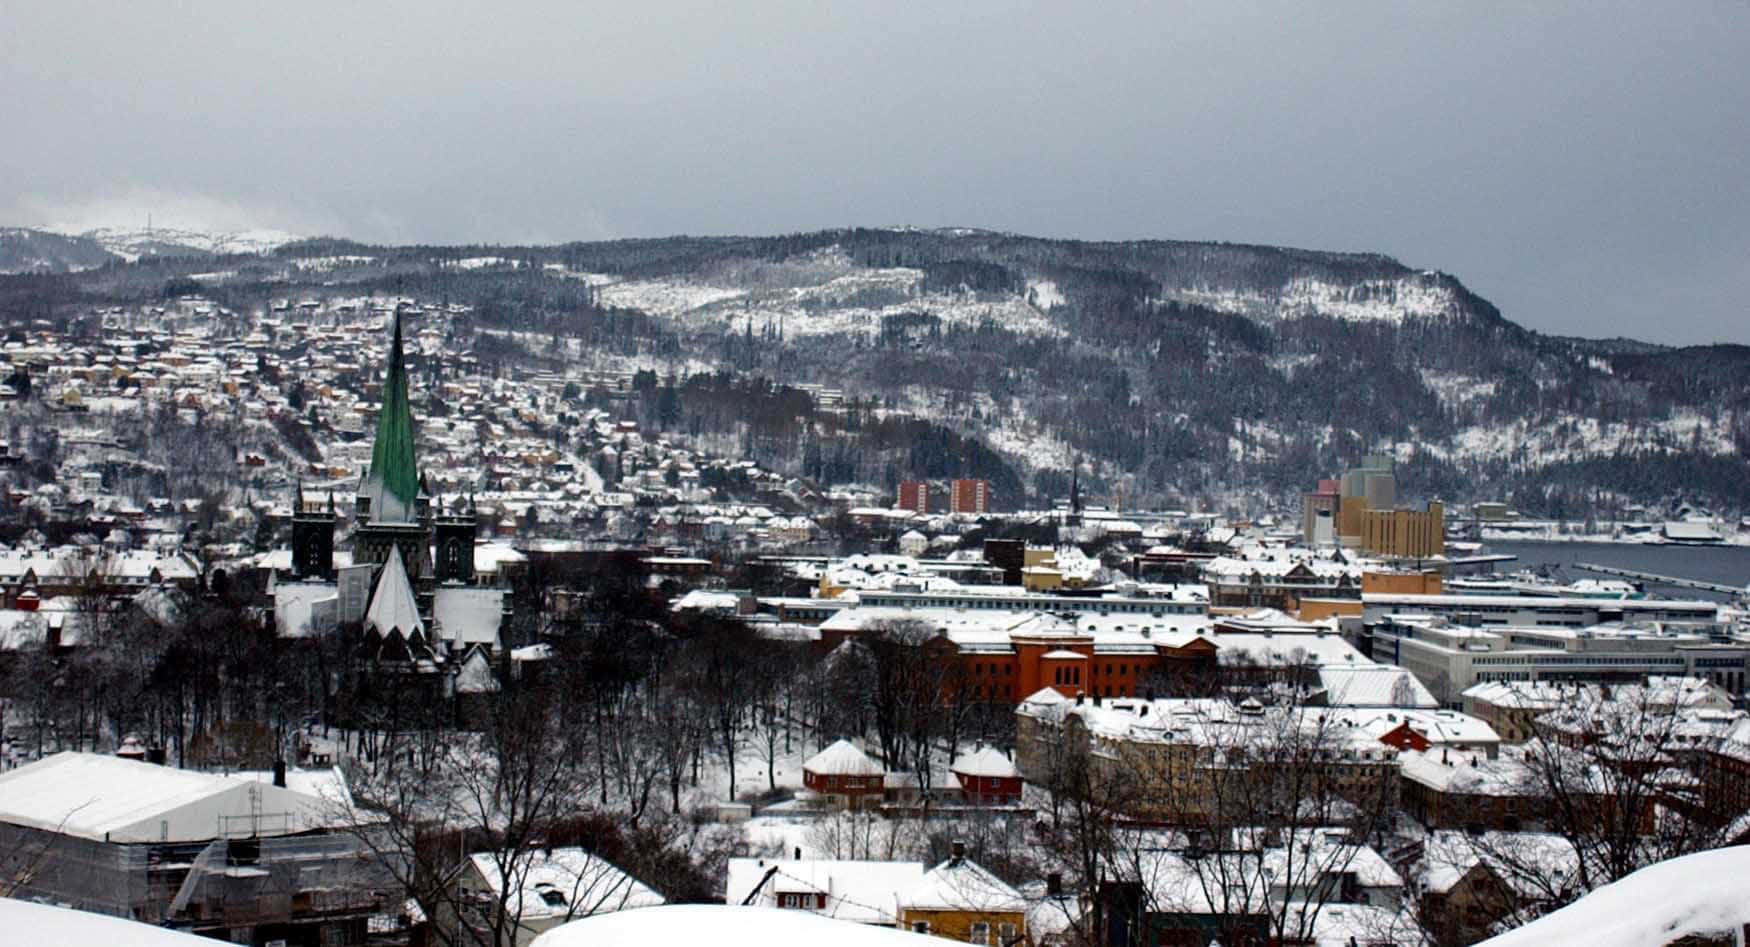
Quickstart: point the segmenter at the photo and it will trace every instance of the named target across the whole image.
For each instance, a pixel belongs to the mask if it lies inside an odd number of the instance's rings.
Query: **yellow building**
[[[1370,555],[1400,558],[1425,558],[1444,555],[1444,509],[1441,501],[1431,501],[1425,511],[1403,510],[1367,510],[1362,514],[1360,547]]]
[[[950,859],[927,872],[917,886],[898,897],[899,928],[972,944],[1010,944],[1026,937],[1026,902],[1018,891],[966,857],[962,843],[955,841]]]
[[[1024,588],[1029,591],[1046,591],[1063,587],[1065,583],[1062,572],[1054,566],[1026,566],[1022,571],[1022,583]]]

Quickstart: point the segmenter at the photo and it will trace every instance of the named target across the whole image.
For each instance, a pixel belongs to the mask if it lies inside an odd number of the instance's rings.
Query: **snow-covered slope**
[[[222,254],[265,253],[301,238],[297,235],[270,229],[256,229],[226,232],[168,227],[104,227],[77,233],[64,230],[52,231],[91,239],[110,252],[131,261],[144,256],[170,256],[203,253]]]
[[[115,258],[93,240],[26,228],[0,228],[0,273],[73,272],[98,267]]]
[[[846,333],[879,333],[886,317],[923,315],[936,317],[943,326],[975,326],[989,322],[1022,334],[1064,335],[1066,329],[1049,318],[1046,310],[1064,301],[1054,283],[1036,283],[1026,295],[924,289],[925,272],[911,267],[874,267],[858,265],[839,247],[830,247],[784,263],[744,268],[728,272],[629,280],[606,274],[559,272],[594,286],[603,305],[639,310],[696,327],[716,323],[737,328],[751,319],[756,326],[781,325],[787,338]]]
[[[618,912],[570,922],[541,935],[534,943],[535,947],[647,947],[654,945],[711,944],[720,947],[903,947],[926,947],[943,942],[904,931],[823,917],[805,911],[717,905],[679,905]]]
[[[1411,319],[1456,318],[1465,315],[1465,306],[1451,281],[1431,271],[1394,277],[1339,283],[1312,277],[1293,277],[1276,292],[1217,289],[1202,286],[1167,292],[1170,297],[1225,312],[1262,319],[1322,316],[1350,321],[1382,321],[1398,323]]]
[[[1652,865],[1591,893],[1572,904],[1517,929],[1483,942],[1483,947],[1539,947],[1562,944],[1582,944],[1588,947],[1663,947],[1689,935],[1725,933],[1727,943],[1734,943],[1731,933],[1750,923],[1750,846],[1739,846],[1700,853]]]
[[[27,943],[58,947],[203,947],[213,947],[213,940],[119,918],[6,898],[0,898],[0,941],[7,943]]]

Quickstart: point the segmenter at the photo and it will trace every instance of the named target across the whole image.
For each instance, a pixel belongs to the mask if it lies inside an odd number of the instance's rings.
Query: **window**
[[[974,922],[970,927],[968,943],[982,945],[989,945],[989,924],[985,922]]]
[[[911,925],[911,929],[914,933],[923,934],[928,934],[930,930],[929,922],[925,921],[914,921]]]
[[[552,884],[538,884],[535,889],[545,904],[549,906],[562,908],[567,906],[565,893]]]
[[[999,945],[1008,945],[1012,943],[1016,940],[1017,929],[1015,925],[1011,923],[1003,923],[999,925]]]

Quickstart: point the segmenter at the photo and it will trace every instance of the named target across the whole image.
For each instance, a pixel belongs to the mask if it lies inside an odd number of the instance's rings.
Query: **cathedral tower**
[[[388,370],[383,384],[381,405],[370,466],[362,477],[356,500],[357,526],[354,555],[355,562],[381,565],[388,561],[390,547],[399,548],[408,579],[416,583],[429,579],[432,573],[429,550],[429,501],[417,466],[409,387],[403,347],[401,312],[396,310]]]

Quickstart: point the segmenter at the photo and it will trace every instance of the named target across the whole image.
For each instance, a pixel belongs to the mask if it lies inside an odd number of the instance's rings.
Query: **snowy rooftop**
[[[900,893],[899,902],[903,908],[934,910],[992,912],[1024,912],[1027,904],[1017,890],[969,859],[956,856],[928,871],[916,885]]]
[[[275,786],[104,755],[68,751],[0,774],[0,821],[101,841],[127,842],[207,840],[227,834],[285,835],[333,824],[332,804],[315,796]]]
[[[808,759],[804,764],[805,771],[825,775],[883,775],[885,771],[883,766],[847,740],[840,739]]]
[[[507,899],[506,908],[522,919],[581,916],[662,905],[666,902],[662,895],[610,863],[580,848],[570,847],[535,853],[527,861],[512,867],[512,877],[521,876],[520,888]],[[504,889],[504,872],[492,854],[483,852],[472,855],[473,866],[489,889],[496,893]]]
[[[976,777],[991,778],[1012,778],[1019,775],[1014,762],[1002,751],[994,747],[986,747],[963,755],[954,760],[950,768],[953,773]]]
[[[778,894],[826,894],[825,907],[809,909],[824,916],[870,924],[893,924],[898,918],[898,894],[919,885],[926,870],[922,862],[816,859],[731,858],[729,862],[725,895],[726,904],[740,905],[758,888],[753,906],[777,906]]]

